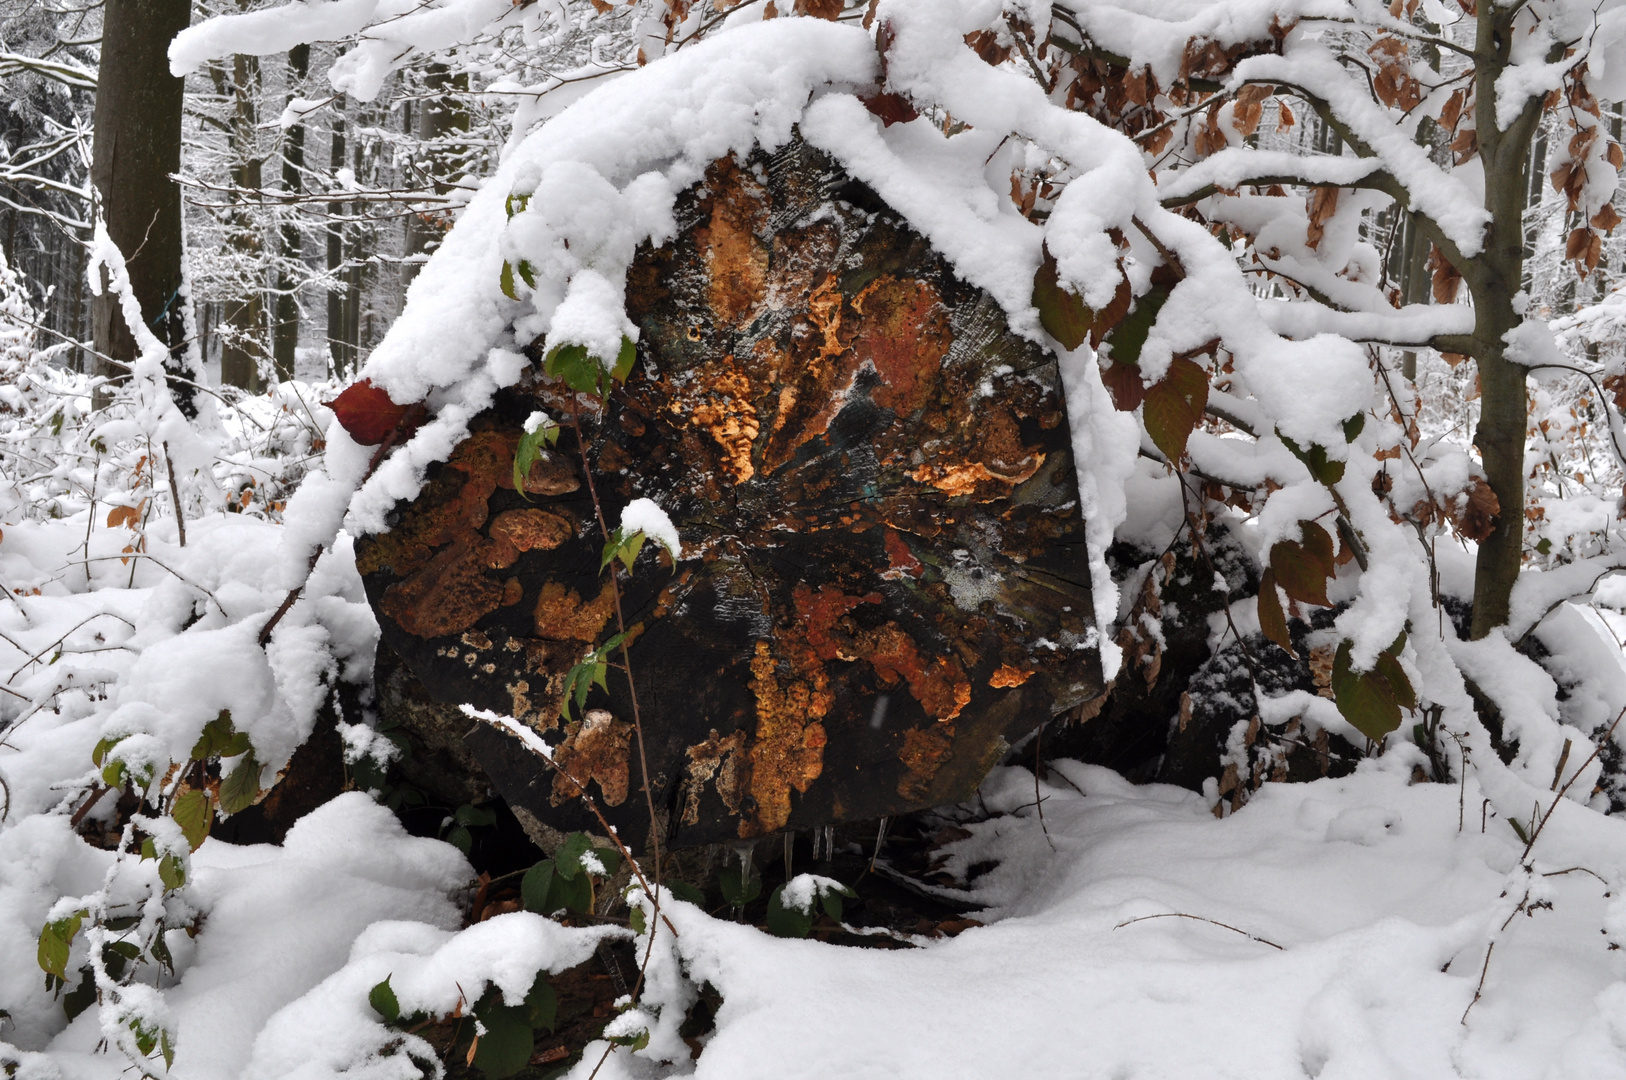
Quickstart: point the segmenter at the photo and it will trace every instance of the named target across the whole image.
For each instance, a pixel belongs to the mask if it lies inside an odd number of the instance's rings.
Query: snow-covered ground
[[[1476,785],[1409,784],[1411,757],[1401,751],[1370,762],[1351,778],[1266,787],[1239,813],[1217,820],[1201,797],[1177,788],[1132,786],[1105,769],[1061,761],[1044,784],[1045,822],[1033,812],[1033,775],[1017,767],[996,771],[982,791],[991,816],[955,847],[950,870],[997,858],[1000,866],[974,880],[985,926],[905,951],[877,951],[782,939],[669,902],[679,956],[690,980],[710,982],[723,997],[716,1030],[693,1065],[611,1059],[599,1076],[795,1077],[1340,1078],[1602,1078],[1626,1076],[1626,962],[1613,946],[1624,927],[1596,877],[1626,867],[1626,824],[1578,808],[1558,814],[1533,851],[1539,873],[1584,868],[1535,879],[1545,904],[1503,926],[1528,883],[1517,869],[1522,844],[1504,820],[1484,812]],[[176,952],[178,979],[163,984],[178,1024],[177,1078],[403,1076],[404,1058],[375,1054],[391,1037],[367,1004],[367,990],[388,974],[402,1000],[449,1005],[488,978],[522,992],[539,966],[557,971],[585,959],[602,931],[570,930],[526,912],[502,915],[463,932],[448,897],[469,871],[451,846],[411,837],[364,795],[345,795],[300,824],[282,848],[206,843],[195,857],[195,898],[208,916],[194,944]],[[6,834],[6,911],[16,917],[25,885],[94,880],[108,857],[72,837],[61,818],[40,817]],[[116,1077],[128,1070],[121,1056],[95,1052],[102,1035],[93,1009],[46,1043],[32,1076]],[[6,956],[28,956],[7,934]],[[1469,1009],[1483,971],[1483,998]]]

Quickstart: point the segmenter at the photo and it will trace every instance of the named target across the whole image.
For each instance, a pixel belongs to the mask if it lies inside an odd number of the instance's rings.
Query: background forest
[[[472,0],[0,0],[0,1072],[16,1077],[782,1076],[1626,1077],[1626,586],[1626,193],[1626,5],[1553,0]],[[529,466],[612,428],[656,355],[627,310],[628,268],[681,231],[673,209],[715,166],[798,141],[828,157],[1059,366],[1086,538],[1075,554],[1094,601],[1087,632],[1030,646],[1098,655],[1106,686],[1007,751],[971,802],[676,854],[603,833],[538,836],[414,715],[356,561],[515,386],[559,404],[525,421],[511,481],[523,498]],[[568,743],[640,664],[626,633],[597,640],[512,716],[465,708],[566,772]],[[613,524],[593,494],[610,587],[718,554],[644,498]],[[948,477],[923,456],[920,490],[1010,494],[1004,467]],[[769,414],[713,380],[706,408]],[[992,614],[998,583],[967,590],[948,567],[941,578]],[[988,382],[974,415],[1006,406]]]

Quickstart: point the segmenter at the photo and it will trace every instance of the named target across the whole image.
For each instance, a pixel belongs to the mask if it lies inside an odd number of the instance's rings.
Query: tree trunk
[[[444,65],[431,65],[425,77],[425,89],[436,95],[424,100],[418,113],[417,134],[421,149],[429,156],[425,166],[434,180],[436,194],[446,194],[452,186],[446,178],[462,155],[463,147],[446,144],[446,140],[455,134],[469,132],[470,115],[448,91],[467,90],[467,76],[452,76]],[[402,265],[401,282],[404,291],[415,278],[422,264],[413,257],[424,255],[444,234],[449,224],[449,216],[439,211],[423,211],[406,217],[406,261]]]
[[[353,327],[354,286],[351,275],[346,272],[347,232],[345,225],[346,204],[341,201],[327,204],[330,220],[327,229],[327,267],[330,279],[327,301],[327,336],[335,374],[342,380],[355,370],[357,348]],[[345,123],[342,100],[335,102],[330,145],[330,168],[334,174],[347,165]]]
[[[167,55],[169,41],[190,23],[189,0],[106,0],[103,19],[103,43],[93,124],[94,145],[91,177],[111,239],[124,253],[134,294],[151,329],[170,349],[168,368],[173,374],[195,380],[185,350],[181,196],[179,187],[168,178],[180,168],[182,124],[183,80],[170,76]],[[132,330],[125,324],[116,299],[105,290],[93,303],[93,337],[97,375],[119,376],[138,354]],[[184,383],[170,386],[182,408],[190,412],[193,390]]]
[[[959,280],[939,254],[875,195],[803,143],[718,164],[677,203],[678,238],[639,255],[628,276],[628,313],[641,329],[637,362],[603,413],[537,372],[503,394],[387,533],[358,542],[357,559],[386,641],[441,702],[467,702],[516,717],[556,745],[555,759],[588,788],[628,844],[647,850],[652,824],[664,847],[742,840],[840,821],[861,821],[972,797],[991,764],[1039,724],[1103,693],[1071,439],[1055,356],[1010,331],[997,301]],[[601,831],[573,788],[512,736],[480,724],[467,743],[508,803],[543,827]],[[654,498],[681,531],[684,558],[669,564],[650,545],[613,587],[602,565],[598,505],[612,530],[633,498]],[[560,723],[572,669],[614,633],[625,616],[631,679],[617,669]],[[513,459],[523,420],[538,408],[571,424],[559,442],[513,490]],[[655,822],[642,794],[646,757]]]
[[[273,320],[273,361],[279,380],[294,379],[301,311],[298,293],[301,277],[290,264],[297,263],[302,257],[303,234],[297,222],[291,217],[281,227],[281,253],[283,264],[279,273]],[[305,125],[297,122],[284,133],[282,176],[283,190],[294,193],[303,191]],[[308,75],[309,45],[298,45],[288,53],[288,103],[293,103],[295,90]]]
[[[1485,180],[1485,205],[1490,214],[1483,252],[1470,267],[1459,267],[1471,290],[1475,308],[1474,353],[1481,385],[1481,416],[1473,439],[1482,459],[1485,476],[1500,505],[1493,534],[1480,543],[1477,556],[1471,636],[1477,639],[1508,622],[1511,593],[1522,565],[1525,484],[1524,454],[1527,428],[1526,368],[1507,358],[1504,335],[1523,321],[1514,306],[1515,295],[1522,289],[1525,248],[1523,221],[1527,201],[1526,180],[1529,156],[1541,115],[1542,98],[1535,97],[1505,130],[1496,123],[1496,80],[1508,65],[1513,39],[1512,23],[1519,9],[1484,3],[1478,15],[1475,117]]]
[[[260,281],[251,280],[243,286],[243,294],[226,302],[225,320],[231,330],[224,336],[221,358],[221,382],[256,394],[265,388],[261,365],[265,357],[265,290]],[[256,103],[260,93],[260,69],[257,57],[240,55],[234,57],[232,91],[235,107],[230,144],[235,160],[232,169],[234,186],[243,191],[258,191],[262,183],[262,162],[258,156]],[[256,272],[260,269],[261,242],[254,217],[246,208],[231,213],[229,246]],[[248,196],[236,193],[234,201],[244,202]]]

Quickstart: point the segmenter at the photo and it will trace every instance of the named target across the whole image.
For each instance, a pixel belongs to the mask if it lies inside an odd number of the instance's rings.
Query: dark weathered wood
[[[180,189],[169,177],[180,170],[184,80],[169,75],[167,46],[190,21],[190,0],[110,0],[104,5],[102,46],[93,122],[94,142],[91,180],[98,193],[109,236],[125,256],[133,294],[156,337],[172,350],[168,370],[174,375],[195,379],[185,354],[184,306],[188,303],[182,270],[182,211]],[[125,324],[117,296],[105,288],[92,304],[92,330],[98,376],[118,377],[138,354],[134,332]],[[191,411],[192,388],[184,382],[171,385],[183,410]]]
[[[650,545],[621,585],[627,621],[638,629],[630,654],[664,840],[679,845],[758,837],[784,829],[872,818],[969,797],[1012,740],[1102,691],[1070,438],[1054,357],[1011,333],[996,302],[955,278],[945,261],[870,192],[798,141],[779,153],[714,164],[703,184],[680,199],[678,238],[639,255],[628,279],[628,311],[642,329],[638,365],[603,413],[582,417],[596,484],[612,528],[629,500],[647,495],[665,507],[684,537],[684,558],[673,568]],[[649,835],[625,677],[618,670],[567,728],[557,721],[564,677],[585,651],[615,632],[613,593],[598,569],[602,542],[571,431],[525,481],[530,501],[512,488],[512,459],[522,420],[536,407],[566,419],[571,399],[538,373],[502,396],[387,533],[361,542],[357,558],[387,640],[435,696],[517,715],[558,745],[558,758],[588,785],[630,845]],[[568,786],[508,735],[480,726],[468,742],[502,795],[555,829],[594,827]]]

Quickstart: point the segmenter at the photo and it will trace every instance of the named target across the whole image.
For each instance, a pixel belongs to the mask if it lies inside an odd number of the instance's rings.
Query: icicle
[[[877,837],[871,862],[870,869],[873,872],[884,842],[889,821],[889,817],[882,817],[879,822]]]

